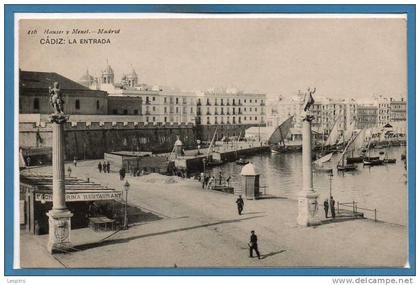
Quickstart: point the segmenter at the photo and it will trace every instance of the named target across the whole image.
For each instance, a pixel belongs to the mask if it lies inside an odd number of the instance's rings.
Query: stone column
[[[65,180],[64,157],[64,123],[68,120],[68,116],[61,114],[55,114],[50,116],[50,120],[52,123],[53,138],[52,147],[53,156],[52,157],[53,185],[53,207],[47,214],[49,218],[49,239],[47,248],[50,253],[59,252],[71,247],[70,239],[71,221],[72,213],[67,209],[65,201]]]
[[[298,203],[298,212],[297,223],[300,225],[305,226],[320,225],[320,220],[317,215],[318,209],[318,203],[317,199],[319,194],[314,191],[313,186],[312,161],[312,143],[311,122],[313,118],[310,116],[305,114],[302,127],[302,180],[303,178],[302,186],[302,190],[299,194]]]

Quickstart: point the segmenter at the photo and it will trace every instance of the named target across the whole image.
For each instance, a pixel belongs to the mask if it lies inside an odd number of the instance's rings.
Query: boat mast
[[[208,149],[207,155],[207,159],[209,158],[210,152],[212,148],[213,143],[217,132],[218,127],[217,125],[212,139],[210,145]]]

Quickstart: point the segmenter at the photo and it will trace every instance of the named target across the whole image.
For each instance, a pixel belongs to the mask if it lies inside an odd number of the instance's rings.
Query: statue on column
[[[64,107],[63,109],[64,101],[62,98],[61,91],[59,87],[59,83],[55,81],[53,87],[49,87],[50,102],[51,106],[54,108],[54,114],[63,114],[64,112]]]
[[[315,87],[312,91],[311,88],[308,88],[306,93],[305,94],[303,108],[304,113],[303,116],[303,120],[313,121],[314,117],[308,114],[308,112],[310,108],[315,102],[315,101],[312,95],[316,92],[316,88]]]
[[[49,101],[54,110],[54,113],[50,115],[50,118],[51,122],[55,122],[56,123],[61,124],[67,121],[69,117],[69,116],[64,114],[64,102],[58,82],[54,82],[53,87],[49,87],[49,94],[50,98]]]

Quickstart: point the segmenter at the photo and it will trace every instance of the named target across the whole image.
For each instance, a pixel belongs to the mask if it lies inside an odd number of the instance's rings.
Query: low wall
[[[65,146],[65,160],[71,160],[75,157],[78,159],[100,159],[104,157],[104,153],[118,151],[150,151],[156,153],[171,152],[174,144],[178,137],[183,141],[185,148],[196,148],[196,138],[195,129],[192,125],[182,124],[165,125],[145,124],[130,122],[111,122],[99,123],[95,122],[87,123],[78,122],[76,123],[66,123],[64,136]],[[19,145],[23,148],[36,148],[51,147],[52,143],[52,133],[50,123],[43,122],[39,123],[19,123]]]

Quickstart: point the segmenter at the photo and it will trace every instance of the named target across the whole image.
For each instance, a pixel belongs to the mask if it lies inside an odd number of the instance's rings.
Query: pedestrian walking
[[[219,171],[219,185],[222,185],[222,179],[223,175],[222,177],[222,171]]]
[[[255,251],[257,255],[258,259],[260,259],[260,254],[258,250],[257,237],[254,230],[251,231],[250,241],[248,245],[249,245],[249,257],[252,258],[253,256],[253,251]]]
[[[207,187],[207,191],[209,188],[210,187],[211,187],[215,180],[214,176],[213,176],[208,180]]]
[[[77,167],[77,161],[75,156],[73,161],[74,167]]]
[[[121,168],[119,172],[120,176],[120,180],[122,181],[125,177],[126,171],[125,173],[125,168]]]
[[[230,183],[231,176],[230,176],[226,179],[227,187],[229,187],[229,183]]]
[[[103,172],[106,173],[107,171],[107,166],[105,161],[103,161]]]
[[[102,165],[100,161],[98,164],[98,169],[101,174],[102,171]]]
[[[329,206],[328,199],[325,199],[324,204],[325,218],[328,218],[328,214]]]
[[[333,196],[331,196],[330,199],[330,206],[332,218],[334,219],[336,215],[335,214],[335,199],[334,201]]]
[[[106,169],[107,167],[107,173],[110,173],[110,163],[108,160],[106,165],[107,165]]]
[[[243,210],[244,204],[244,202],[242,198],[240,194],[239,197],[236,201],[238,212],[238,213],[240,216]]]

